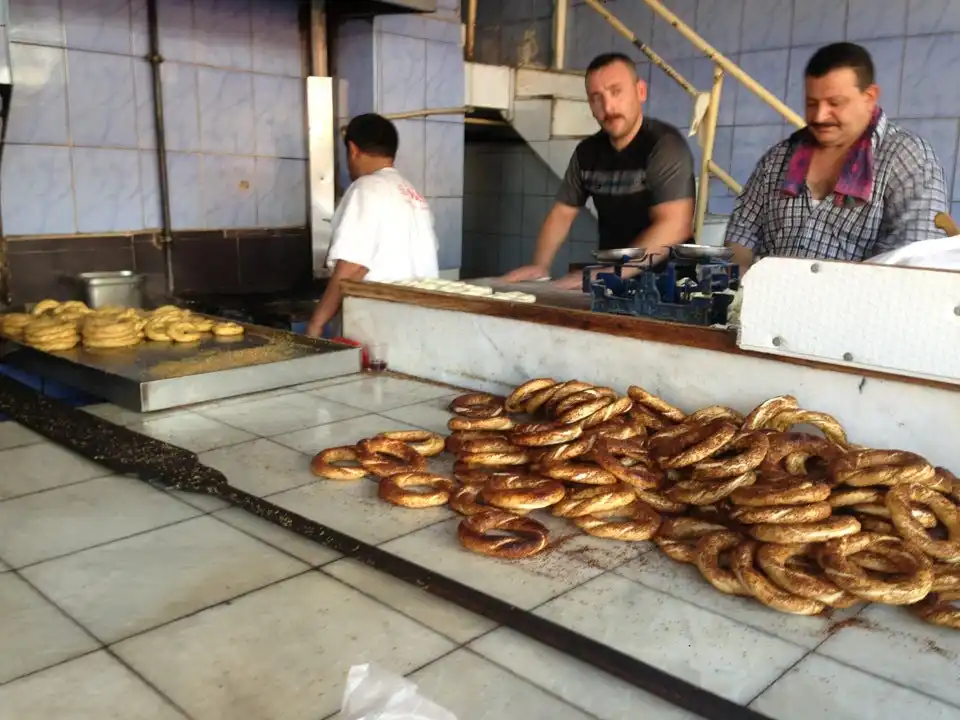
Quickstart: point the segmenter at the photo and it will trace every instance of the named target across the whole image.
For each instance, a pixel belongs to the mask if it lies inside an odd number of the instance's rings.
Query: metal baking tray
[[[145,342],[131,349],[89,350],[79,347],[66,352],[48,353],[10,342],[14,349],[3,357],[4,363],[81,390],[136,412],[151,412],[300,384],[357,372],[360,366],[360,349],[271,328],[244,324],[246,332],[243,336],[232,338],[209,337],[195,344]]]

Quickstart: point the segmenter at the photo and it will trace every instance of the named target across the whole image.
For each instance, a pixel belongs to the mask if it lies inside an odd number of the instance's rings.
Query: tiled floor
[[[370,661],[411,678],[427,696],[462,720],[626,719],[687,720],[693,716],[582,663],[418,589],[212,498],[157,490],[135,480],[115,476],[7,421],[0,430],[0,719],[316,720],[337,716],[349,666]],[[456,520],[448,509],[398,510],[378,501],[374,482],[318,482],[308,470],[309,457],[323,447],[350,443],[384,430],[410,428],[444,431],[449,388],[386,377],[348,377],[146,417],[108,405],[88,409],[97,415],[198,452],[203,462],[220,469],[240,488],[541,615],[780,720],[921,718],[960,720],[960,635],[922,625],[901,610],[877,607],[820,618],[793,618],[714,592],[692,568],[676,565],[644,544],[611,544],[574,533],[563,522],[547,519],[555,538],[552,551],[522,562],[502,563],[464,552],[455,541]],[[449,468],[449,460],[437,459],[435,469]]]

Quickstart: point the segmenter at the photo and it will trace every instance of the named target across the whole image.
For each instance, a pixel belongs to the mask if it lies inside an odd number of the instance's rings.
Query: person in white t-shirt
[[[345,134],[349,170],[352,181],[335,212],[332,222],[332,240],[326,261],[332,276],[307,328],[307,335],[320,338],[326,324],[338,314],[342,298],[340,283],[345,279],[387,282],[438,277],[438,245],[433,216],[427,203],[419,193],[394,167],[398,146],[398,134],[392,122],[378,114],[364,114],[353,118],[348,125]]]

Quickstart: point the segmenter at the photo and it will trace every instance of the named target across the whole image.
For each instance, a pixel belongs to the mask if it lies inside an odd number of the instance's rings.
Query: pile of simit
[[[447,504],[465,517],[458,529],[459,540],[466,548],[485,555],[515,559],[533,555],[548,547],[548,529],[527,513],[546,509],[593,536],[624,541],[653,541],[669,558],[694,565],[719,592],[753,598],[778,611],[809,616],[865,601],[908,606],[926,622],[960,629],[960,611],[952,605],[960,596],[960,482],[949,472],[910,452],[868,449],[850,444],[840,424],[830,415],[801,409],[791,395],[768,399],[745,417],[733,409],[716,405],[688,414],[634,385],[625,398],[611,389],[580,382],[536,378],[520,386],[505,399],[481,393],[462,395],[451,403],[450,437],[417,431],[384,433],[353,446],[327,449],[313,458],[312,472],[327,479],[350,480],[372,475],[380,478],[379,497],[398,506],[418,508]],[[457,456],[453,480],[427,471],[426,459],[446,450]],[[790,430],[798,425],[817,428],[823,436]]]
[[[243,326],[229,322],[217,322],[171,305],[164,306],[151,311],[109,306],[92,311],[84,302],[44,300],[35,305],[30,313],[9,313],[0,315],[0,332],[9,338],[46,352],[60,352],[70,350],[80,345],[87,349],[131,348],[139,345],[144,339],[157,342],[196,343],[208,332],[217,337],[236,337],[244,334]]]

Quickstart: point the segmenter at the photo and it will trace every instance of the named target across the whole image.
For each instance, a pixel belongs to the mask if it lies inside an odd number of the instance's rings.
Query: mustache
[[[609,122],[613,120],[620,120],[624,119],[623,116],[619,115],[606,115],[604,118],[604,122]]]

